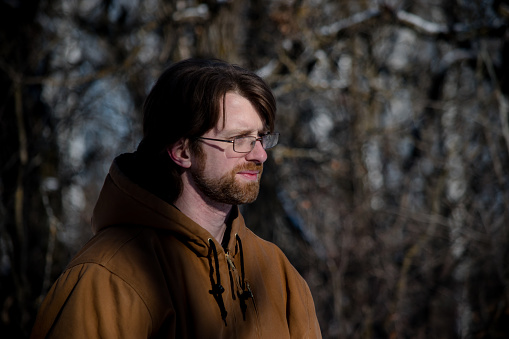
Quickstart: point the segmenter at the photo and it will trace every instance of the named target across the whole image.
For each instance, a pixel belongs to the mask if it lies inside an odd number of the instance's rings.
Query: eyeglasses
[[[259,137],[249,136],[234,137],[233,139],[228,140],[222,139],[218,139],[202,137],[197,137],[197,139],[204,140],[208,140],[224,142],[231,143],[233,144],[233,150],[238,153],[248,153],[252,151],[255,147],[256,141],[260,141],[263,148],[265,149],[269,149],[277,145],[279,138],[279,133],[268,133]]]

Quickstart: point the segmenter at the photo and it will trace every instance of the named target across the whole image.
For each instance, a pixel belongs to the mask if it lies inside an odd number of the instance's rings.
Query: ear
[[[188,168],[191,167],[191,160],[189,147],[187,139],[182,138],[175,143],[171,146],[167,147],[167,152],[171,159],[178,165],[184,168]]]

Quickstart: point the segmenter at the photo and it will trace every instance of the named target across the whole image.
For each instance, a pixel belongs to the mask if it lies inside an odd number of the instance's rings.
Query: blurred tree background
[[[278,130],[282,133],[281,144],[271,152],[258,201],[243,208],[248,224],[257,234],[278,244],[309,283],[313,294],[324,338],[508,338],[509,330],[509,0],[335,0],[0,0],[0,332],[14,338],[27,337],[42,297],[76,251],[91,235],[89,221],[98,193],[114,155],[135,150],[140,139],[141,105],[155,79],[168,63],[192,56],[215,56],[256,71],[273,89],[278,101]]]

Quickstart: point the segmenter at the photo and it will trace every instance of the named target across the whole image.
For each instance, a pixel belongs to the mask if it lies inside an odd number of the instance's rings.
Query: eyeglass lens
[[[277,143],[279,134],[277,133],[272,134],[268,134],[264,135],[260,138],[250,137],[246,137],[236,138],[234,141],[234,151],[238,152],[247,153],[253,150],[257,140],[261,140],[262,148],[267,149],[274,147]]]

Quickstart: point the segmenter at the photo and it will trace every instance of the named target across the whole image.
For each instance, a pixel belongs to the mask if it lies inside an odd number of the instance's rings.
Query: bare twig
[[[292,148],[279,145],[278,147],[273,149],[272,154],[276,162],[281,162],[285,159],[296,158],[306,159],[310,159],[319,162],[325,161],[330,159],[330,155],[327,155],[321,152],[314,148],[310,149],[298,148]]]
[[[412,27],[421,32],[430,35],[435,35],[448,33],[449,29],[447,25],[443,24],[436,23],[428,21],[414,14],[407,12],[403,11],[399,11],[395,13],[398,20],[402,23]]]
[[[339,33],[344,30],[348,29],[365,22],[373,18],[381,15],[381,12],[379,8],[374,8],[361,12],[357,13],[347,18],[338,21],[330,25],[320,28],[319,32],[321,36],[333,36]]]
[[[24,194],[23,179],[26,165],[28,161],[28,145],[23,114],[22,99],[22,88],[21,81],[16,81],[14,90],[15,106],[15,110],[18,132],[19,151],[20,169],[18,172],[17,182],[15,194],[15,222],[18,240],[21,244],[25,244],[24,223],[23,210]]]
[[[42,301],[50,286],[52,282],[51,279],[51,274],[53,263],[53,256],[55,247],[56,239],[56,234],[60,227],[58,226],[61,224],[54,214],[50,204],[47,192],[44,188],[40,189],[43,204],[49,223],[49,232],[45,257],[45,263],[44,274],[41,292],[40,296],[38,301]]]
[[[492,60],[487,51],[485,44],[482,44],[481,52],[481,56],[483,61],[485,65],[493,85],[495,95],[498,101],[499,107],[499,113],[501,125],[501,129],[502,133],[506,146],[508,153],[509,151],[509,101],[507,97],[502,93],[499,82],[495,73]]]
[[[175,12],[172,17],[175,22],[186,22],[200,20],[205,20],[209,19],[210,15],[208,6],[205,4],[201,4],[196,7],[192,7],[186,8],[180,11]]]
[[[380,7],[369,9],[355,14],[347,18],[338,21],[332,24],[319,29],[319,35],[326,37],[334,36],[343,31],[353,28],[374,18],[381,17],[384,12],[389,13],[392,18],[402,24],[410,27],[423,34],[434,36],[454,33],[455,34],[467,33],[471,31],[477,31],[481,28],[470,26],[460,23],[450,25],[433,22],[426,20],[419,16],[405,11],[393,9],[387,6]],[[491,27],[482,27],[485,29],[495,29],[499,28],[496,24]]]

